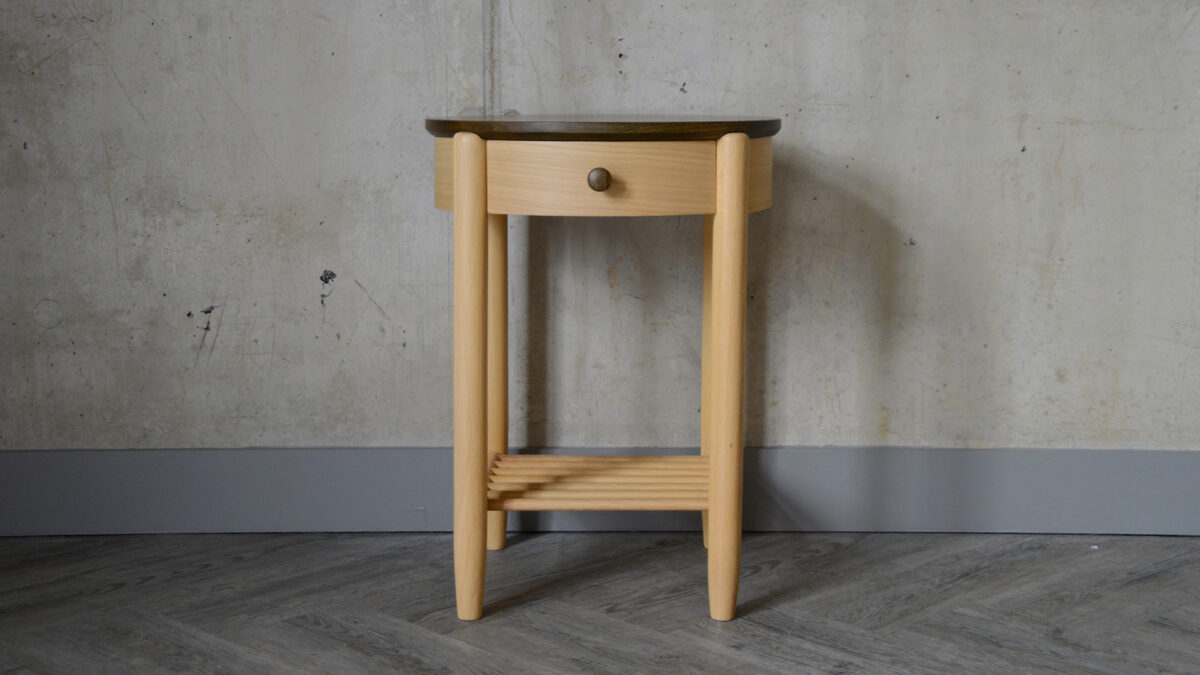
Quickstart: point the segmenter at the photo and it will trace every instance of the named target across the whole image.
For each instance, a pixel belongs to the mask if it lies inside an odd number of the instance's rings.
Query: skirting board
[[[746,450],[744,528],[748,531],[865,531],[1091,533],[1200,535],[1200,452],[1180,451],[851,448],[770,447]],[[448,531],[451,527],[451,451],[447,448],[311,449],[65,450],[0,452],[0,535],[316,531]],[[701,521],[695,512],[550,512],[510,514],[510,529],[527,531],[698,530]],[[603,449],[563,449],[544,453],[613,454],[651,451]],[[688,453],[684,449],[653,452]]]

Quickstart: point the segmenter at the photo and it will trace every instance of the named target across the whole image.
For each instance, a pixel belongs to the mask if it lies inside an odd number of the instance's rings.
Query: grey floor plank
[[[289,665],[298,664],[318,672],[464,673],[470,674],[527,673],[534,675],[553,672],[503,650],[492,654],[478,646],[461,642],[429,631],[417,625],[374,612],[345,608],[331,608],[298,615],[272,623],[259,623],[241,633],[239,638],[246,646],[265,651],[278,660]]]
[[[15,655],[5,648],[3,642],[0,642],[0,675],[23,675],[35,672],[25,664],[20,662]]]
[[[1194,672],[1190,670],[1173,670],[1171,664],[1156,658],[1146,649],[1123,653],[1114,649],[1112,642],[1076,638],[1066,635],[1060,628],[1032,623],[1022,618],[1000,614],[986,609],[961,608],[929,619],[898,632],[896,636],[925,645],[948,660],[966,662],[985,652],[992,658],[1023,665],[1027,672],[1076,673],[1080,672],[1108,674]]]
[[[820,639],[813,640],[814,632],[797,624],[794,618],[778,614],[773,610],[760,608],[751,616],[744,616],[732,622],[714,622],[703,616],[689,618],[668,634],[671,640],[687,646],[700,644],[715,645],[734,650],[753,662],[756,667],[768,672],[793,673],[852,673],[861,674],[902,672],[896,667],[897,662],[912,666],[908,659],[877,654],[871,655],[863,654],[864,649],[847,650],[822,644]],[[927,670],[909,672],[936,672]]]
[[[739,672],[752,665],[740,657],[705,645],[682,646],[673,642],[665,634],[578,607],[562,600],[545,599],[518,606],[480,622],[464,622],[446,635],[463,642],[480,645],[491,651],[510,651],[528,655],[532,661],[561,673],[670,673],[693,672]]]
[[[1047,542],[1045,538],[1014,535],[1000,535],[943,541],[929,550],[937,555],[921,555],[919,559],[880,560],[877,567],[847,583],[831,583],[828,589],[791,603],[781,603],[784,612],[805,612],[858,627],[884,632],[896,630],[929,614],[947,610],[970,601],[996,587],[1003,587],[1038,574],[1043,561],[1055,558],[1054,542]]]
[[[235,672],[269,672],[275,670],[274,664],[254,651],[243,649],[215,637],[159,618],[124,610],[85,614],[53,626],[41,628],[21,635],[19,644],[12,647],[12,652],[37,672],[61,672],[161,673],[167,672],[210,673]]]
[[[644,576],[651,565],[680,556],[680,549],[691,546],[700,550],[678,558],[681,566],[695,568],[698,562],[703,566],[703,551],[698,534],[642,534],[610,538],[599,536],[584,538],[564,533],[549,533],[514,538],[508,547],[500,551],[489,552],[485,586],[485,613],[494,613],[542,599],[557,598],[607,579],[609,589],[622,588],[617,577],[624,575]],[[453,596],[452,576],[441,574],[424,587],[394,597],[381,611],[418,622],[434,630],[444,631],[458,627],[457,619],[447,621],[445,598]]]
[[[544,597],[554,598],[591,611],[656,630],[697,615],[707,616],[707,556],[699,534],[678,540],[674,546],[669,539],[658,542],[654,547],[628,553],[618,565],[610,565],[598,570],[597,574],[574,580],[567,584],[544,586],[540,590]]]
[[[249,564],[230,564],[219,570],[206,569],[195,578],[179,584],[177,589],[163,589],[139,600],[139,606],[221,635],[233,633],[246,625],[284,618],[303,612],[307,607],[319,606],[329,594],[339,597],[356,588],[378,584],[380,580],[406,579],[421,564],[420,555],[414,552],[411,540],[378,537],[358,540],[358,545],[347,545],[355,540],[339,534],[339,539],[326,547],[304,545],[282,552],[287,559],[258,560]]]
[[[507,549],[489,553],[483,620],[463,623],[455,616],[450,535],[424,534],[181,535],[125,537],[0,538],[0,672],[430,672],[1099,673],[1200,673],[1200,538],[917,534],[746,534],[743,545],[739,619],[724,624],[707,619],[706,554],[697,533],[555,533],[511,536]]]
[[[1071,576],[1032,588],[1022,595],[1008,594],[986,605],[1030,623],[1057,626],[1066,636],[1082,641],[1098,640],[1120,633],[1159,614],[1200,601],[1200,552],[1194,548],[1180,548],[1180,540],[1165,539],[1145,542],[1119,541],[1080,559]]]
[[[899,566],[914,568],[943,553],[946,546],[955,543],[954,535],[933,534],[920,535],[920,539],[899,534],[865,534],[816,550],[813,555],[786,555],[787,545],[795,545],[799,537],[785,542],[781,548],[770,549],[755,557],[748,556],[749,546],[743,553],[743,564],[752,570],[759,565],[775,565],[772,583],[756,589],[758,594],[750,595],[739,608],[740,612],[762,606],[776,608],[818,602],[823,596],[837,594],[847,588],[854,588],[880,574]],[[770,539],[773,535],[757,534],[746,537],[747,543],[758,537]],[[817,534],[808,536],[824,540],[839,535]],[[967,542],[957,546],[970,547]]]
[[[1120,632],[1106,637],[1104,642],[1107,650],[1117,655],[1121,661],[1136,659],[1159,664],[1160,672],[1200,673],[1200,603],[1185,607],[1180,607]]]
[[[63,558],[48,566],[36,565],[9,571],[15,578],[0,591],[0,631],[10,625],[28,626],[33,623],[54,623],[82,611],[125,605],[161,595],[193,595],[198,587],[209,593],[236,574],[238,568],[267,569],[277,574],[284,565],[297,557],[295,552],[309,546],[327,555],[336,547],[327,535],[307,535],[247,537],[254,535],[164,535],[160,537],[81,537],[93,546],[76,554],[72,559]],[[18,548],[27,547],[27,539],[16,539]]]

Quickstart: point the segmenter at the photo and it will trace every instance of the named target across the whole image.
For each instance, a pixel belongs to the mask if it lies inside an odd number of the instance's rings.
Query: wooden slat
[[[626,478],[634,476],[650,476],[694,478],[702,478],[708,476],[708,471],[674,470],[670,468],[595,468],[577,468],[573,471],[563,471],[556,468],[506,468],[498,467],[492,470],[492,476],[506,477],[519,476],[526,476],[532,478],[549,477],[594,476],[610,476],[614,478]]]
[[[689,491],[707,491],[707,482],[681,483],[627,483],[599,482],[518,482],[496,481],[488,484],[487,489],[491,491],[518,491],[536,489],[550,489],[568,491],[602,491],[618,489],[653,489],[663,493],[672,494]]]
[[[534,462],[502,462],[495,468],[509,470],[545,470],[549,469],[569,471],[584,470],[613,470],[650,469],[680,471],[686,471],[707,470],[708,462],[652,462],[638,463],[592,462],[580,461],[564,463]]]
[[[615,456],[546,456],[514,455],[510,454],[501,458],[500,466],[542,466],[565,467],[593,466],[616,467],[639,466],[652,467],[663,466],[675,468],[696,467],[707,467],[708,461],[706,457],[698,456],[665,456],[661,457],[647,456],[631,456],[627,457]]]
[[[705,460],[704,456],[696,455],[547,455],[525,454],[509,454],[503,460],[507,462],[539,461],[558,462],[585,461],[626,462],[646,462],[669,461],[692,462]]]
[[[609,499],[539,498],[517,498],[511,499],[488,499],[488,509],[515,511],[570,510],[703,510],[709,507],[707,498]]]
[[[499,483],[487,485],[487,491],[512,492],[526,492],[535,490],[540,492],[557,490],[573,492],[578,495],[584,492],[638,492],[654,491],[666,495],[678,495],[682,492],[708,492],[708,486],[701,484],[684,484],[662,485],[646,483],[637,483],[629,485],[622,485],[614,483],[571,483],[562,485],[555,483]]]
[[[559,455],[504,455],[496,458],[489,473],[488,490],[489,509],[506,510],[702,510],[707,508],[709,491],[708,458],[699,456]]]
[[[560,461],[552,458],[548,458],[524,460],[513,460],[505,458],[506,464],[526,466],[574,466],[589,465],[612,466],[672,466],[676,467],[689,466],[708,466],[707,459],[697,457],[674,460],[651,458],[639,461],[600,459],[591,459],[585,458],[564,460]]]
[[[583,491],[561,490],[552,488],[516,490],[488,490],[488,499],[535,498],[551,497],[569,499],[627,499],[698,498],[703,499],[707,497],[707,489],[698,489],[667,491],[652,488],[646,489],[637,489],[613,487],[599,490]]]
[[[663,457],[645,456],[614,457],[610,456],[535,456],[507,454],[497,459],[496,468],[520,467],[561,468],[565,470],[572,470],[583,467],[624,468],[637,467],[683,469],[706,469],[708,465],[708,458],[700,456]]]
[[[606,475],[617,477],[646,476],[672,476],[686,478],[703,478],[708,475],[708,471],[682,470],[675,470],[655,468],[651,469],[628,469],[624,470],[593,468],[568,469],[532,468],[528,469],[518,468],[492,468],[492,475],[503,476],[525,476],[534,477],[573,476],[577,477]]]
[[[561,476],[547,475],[541,476],[519,475],[510,475],[498,476],[494,475],[490,480],[501,482],[543,483],[548,482],[611,483],[629,482],[634,483],[667,484],[676,483],[690,483],[707,485],[709,479],[705,476],[653,476],[639,475],[619,476],[615,477],[610,475],[571,475]]]

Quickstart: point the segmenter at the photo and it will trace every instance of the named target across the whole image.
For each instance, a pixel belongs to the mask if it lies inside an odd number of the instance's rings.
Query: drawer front
[[[488,212],[498,214],[576,216],[640,216],[702,214],[715,212],[715,141],[639,142],[540,141],[492,141],[486,143],[488,182]],[[771,205],[772,158],[770,137],[751,139],[748,145],[749,211],[759,211]],[[435,144],[435,202],[438,209],[453,209],[453,147],[451,138],[437,138]],[[588,174],[595,168],[605,168],[612,177],[609,189],[597,193],[588,186]]]
[[[529,141],[489,141],[487,145],[488,211],[494,213],[533,215],[596,216],[675,215],[709,213],[715,209],[715,141],[643,142]],[[595,168],[605,168],[611,176],[611,187],[598,193],[588,186],[587,176]]]

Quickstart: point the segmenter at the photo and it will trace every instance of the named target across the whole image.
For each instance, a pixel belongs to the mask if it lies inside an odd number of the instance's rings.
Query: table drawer
[[[500,214],[570,216],[640,216],[706,214],[715,212],[716,141],[593,142],[587,141],[516,141],[490,140],[486,145],[488,184],[488,212]],[[748,145],[749,211],[758,211],[771,206],[771,138],[753,138]],[[453,209],[453,147],[451,138],[437,138],[435,152],[435,199],[437,208]],[[588,173],[599,167],[608,170],[612,184],[604,191],[594,191],[588,184]]]
[[[715,209],[715,141],[646,142],[488,141],[487,146],[488,212],[526,215],[605,216],[668,215],[712,213]],[[605,168],[612,176],[611,187],[601,192],[589,188],[587,177],[594,168]]]

